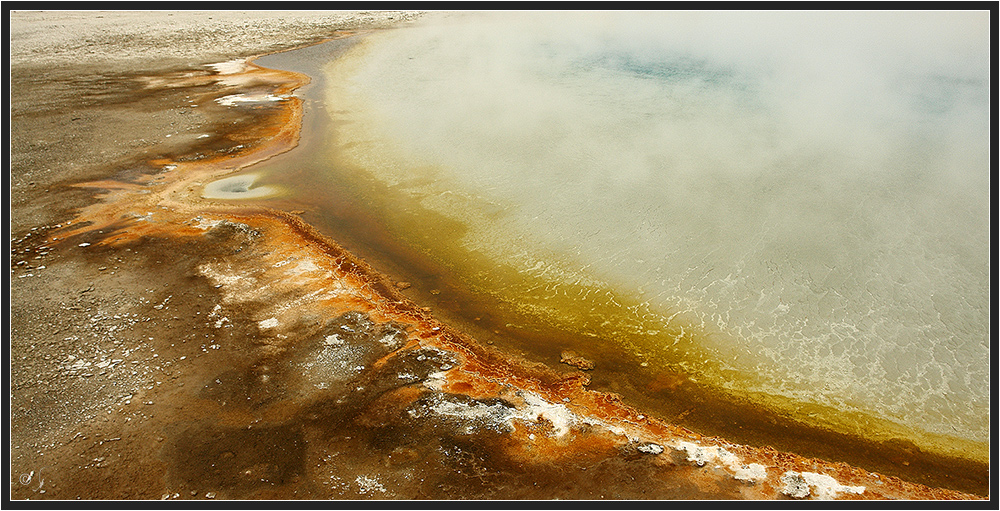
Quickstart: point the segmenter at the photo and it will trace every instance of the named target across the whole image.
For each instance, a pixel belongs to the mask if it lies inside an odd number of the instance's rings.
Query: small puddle
[[[208,184],[204,187],[201,197],[208,199],[255,199],[279,196],[284,191],[281,187],[269,185],[253,186],[261,176],[257,174],[245,174],[221,179]]]

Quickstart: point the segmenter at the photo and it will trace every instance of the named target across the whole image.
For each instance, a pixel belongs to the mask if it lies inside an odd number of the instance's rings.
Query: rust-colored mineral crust
[[[192,161],[152,162],[164,171],[144,183],[97,182],[80,185],[104,190],[100,202],[81,211],[69,226],[53,235],[51,243],[70,243],[74,237],[104,231],[97,245],[124,247],[146,238],[215,243],[222,251],[197,263],[197,273],[221,293],[222,305],[249,320],[235,387],[219,390],[206,379],[204,389],[179,405],[190,427],[167,433],[162,455],[168,491],[193,492],[195,481],[210,485],[219,498],[353,498],[343,489],[349,486],[361,495],[380,498],[495,498],[814,499],[974,499],[978,496],[931,488],[847,466],[703,436],[642,414],[611,394],[588,390],[584,372],[568,376],[507,356],[445,325],[398,292],[408,285],[385,278],[293,214],[257,206],[243,207],[200,198],[201,185],[295,147],[298,139],[303,105],[291,92],[309,80],[304,75],[264,69],[248,63],[235,73],[150,81],[151,86],[185,86],[186,82],[213,80],[278,99],[270,101],[259,125],[268,129],[247,135],[241,151]],[[574,353],[564,353],[563,361],[585,371],[593,364]],[[372,459],[366,473],[355,473],[346,460]],[[219,451],[227,442],[255,453],[251,456],[240,449]]]
[[[561,357],[560,362],[569,365],[576,367],[582,370],[590,370],[594,369],[594,362],[579,355],[575,351],[569,350],[565,350],[561,352]]]

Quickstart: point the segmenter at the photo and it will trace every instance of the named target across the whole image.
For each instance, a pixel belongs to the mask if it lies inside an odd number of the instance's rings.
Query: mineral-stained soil
[[[205,183],[295,146],[302,106],[291,93],[309,78],[260,68],[236,59],[287,47],[279,32],[261,31],[266,21],[235,13],[185,14],[188,23],[165,33],[156,28],[168,12],[149,16],[131,32],[114,23],[121,40],[101,38],[93,31],[61,36],[48,46],[37,34],[62,23],[84,28],[97,15],[12,13],[10,285],[10,486],[12,499],[499,499],[973,499],[975,495],[918,485],[853,467],[707,437],[650,417],[611,394],[588,390],[589,373],[554,369],[513,358],[439,321],[386,278],[291,213],[201,199],[200,190]],[[406,12],[294,18],[301,44],[411,18]],[[184,49],[218,37],[222,29],[240,50],[224,55],[191,49],[191,63],[133,57],[135,44]],[[117,67],[104,62],[31,62],[45,48],[79,58],[89,37],[108,54],[116,44],[130,49]],[[281,99],[229,107],[214,100],[248,91]],[[566,363],[585,370],[588,361],[572,354]]]

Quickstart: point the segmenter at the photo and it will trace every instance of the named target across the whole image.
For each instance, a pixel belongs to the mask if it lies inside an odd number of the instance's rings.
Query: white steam
[[[924,429],[982,440],[989,438],[990,30],[988,12],[562,12],[558,13],[460,13],[433,18],[424,24],[371,38],[332,70],[331,112],[351,122],[338,136],[348,153],[381,180],[425,198],[423,205],[470,223],[464,246],[529,271],[558,267],[571,276],[592,275],[646,301],[652,311],[683,311],[700,319],[715,344],[705,348],[760,379],[760,390],[841,408],[869,411]],[[479,218],[472,211],[492,204],[500,212]]]

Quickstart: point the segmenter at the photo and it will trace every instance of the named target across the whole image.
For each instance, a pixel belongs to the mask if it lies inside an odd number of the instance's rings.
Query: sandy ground
[[[184,256],[171,244],[171,258],[157,257],[157,249],[87,250],[78,246],[50,248],[41,243],[47,232],[62,226],[80,208],[95,201],[93,190],[71,187],[75,183],[109,178],[128,179],[149,170],[150,159],[177,157],[190,150],[190,133],[209,134],[203,146],[226,146],[225,134],[239,129],[252,118],[210,118],[186,102],[186,98],[217,86],[144,91],[139,77],[161,75],[182,70],[207,72],[206,64],[272,52],[332,37],[337,30],[377,28],[415,17],[415,13],[294,12],[15,12],[10,13],[11,136],[10,271],[11,392],[10,411],[12,498],[37,498],[53,494],[54,466],[66,466],[52,454],[74,443],[99,449],[108,438],[122,438],[121,433],[94,433],[95,429],[109,431],[156,414],[151,395],[186,383],[170,368],[172,359],[205,357],[205,332],[218,333],[201,320],[218,302],[210,285],[193,277],[192,264],[206,254],[201,249]],[[63,488],[53,498],[160,498],[163,485],[139,479],[108,487]],[[154,463],[150,444],[135,451],[133,474],[143,474],[146,463]],[[75,467],[93,467],[119,460],[88,452]]]
[[[337,30],[382,27],[414,17],[414,13],[390,12],[363,13],[327,11],[210,11],[166,12],[88,11],[10,12],[11,120],[18,125],[12,132],[12,208],[30,207],[30,214],[20,209],[11,218],[13,232],[48,223],[62,214],[34,198],[33,191],[43,190],[55,183],[77,181],[104,175],[110,167],[121,169],[152,154],[168,155],[186,141],[170,140],[166,135],[205,127],[208,121],[184,104],[181,96],[162,92],[153,97],[141,97],[135,93],[142,87],[134,78],[180,70],[204,69],[204,65],[291,48],[328,38]],[[25,206],[31,196],[34,206]],[[53,203],[64,204],[63,197]]]
[[[290,214],[198,206],[198,174],[250,163],[294,145],[297,122],[293,99],[262,108],[227,108],[213,99],[250,87],[280,94],[300,77],[250,70],[223,80],[207,65],[289,48],[359,30],[386,27],[417,17],[412,13],[268,12],[11,12],[10,391],[11,499],[562,498],[615,499],[848,498],[970,498],[965,494],[920,486],[852,467],[726,443],[652,420],[612,396],[588,391],[583,373],[568,376],[504,357],[440,323],[367,267]]]

